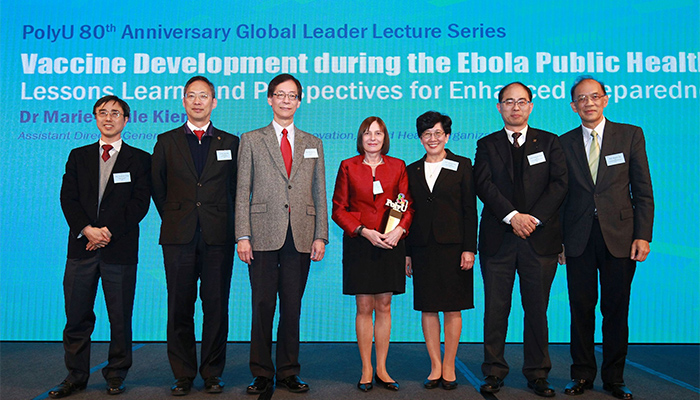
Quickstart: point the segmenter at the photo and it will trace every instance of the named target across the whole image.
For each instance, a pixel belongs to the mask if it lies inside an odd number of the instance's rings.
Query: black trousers
[[[197,376],[197,361],[194,320],[195,307],[198,291],[197,282],[200,282],[199,294],[202,301],[203,319],[200,374],[205,379],[211,377],[220,377],[224,370],[226,355],[226,343],[228,335],[228,308],[233,260],[233,246],[217,246],[207,245],[198,230],[190,243],[183,245],[162,245],[167,282],[168,298],[167,348],[169,361],[175,378],[180,379],[184,378],[193,379]]]
[[[512,299],[512,293],[516,271],[519,275],[522,304],[524,311],[524,358],[522,372],[529,381],[540,378],[547,378],[551,365],[548,349],[548,330],[547,311],[551,286],[556,272],[557,256],[540,256],[534,250],[528,240],[524,240],[510,232],[505,235],[499,251],[493,256],[480,255],[485,295],[484,340],[484,361],[482,365],[483,375],[493,375],[503,379],[509,373],[509,367],[504,356],[504,350]]]
[[[580,379],[595,380],[597,368],[594,345],[595,321],[595,311],[598,300],[598,280],[600,280],[600,299],[601,303],[603,343],[603,362],[601,368],[601,376],[604,383],[624,383],[623,375],[628,346],[628,319],[631,285],[636,268],[636,262],[628,258],[615,258],[607,249],[600,228],[599,222],[595,220],[587,245],[580,257],[567,257],[567,276],[571,315],[571,354],[573,362],[570,370],[572,379]]]
[[[63,283],[67,321],[63,334],[63,341],[65,353],[65,363],[69,373],[66,380],[78,384],[87,383],[90,373],[90,357],[91,337],[96,319],[94,312],[94,306],[98,283],[101,279],[110,325],[110,342],[107,365],[101,370],[106,380],[115,377],[125,378],[132,363],[132,317],[136,280],[137,265],[106,264],[102,260],[98,249],[93,257],[86,259],[67,259]]]
[[[253,251],[254,260],[249,267],[249,271],[252,293],[252,323],[249,367],[253,376],[263,376],[271,379],[275,374],[278,380],[300,373],[299,354],[299,338],[301,305],[310,267],[310,253],[301,253],[296,250],[290,227],[288,226],[286,240],[282,248],[276,251]],[[276,367],[272,360],[272,339],[273,323],[278,295],[280,306],[280,314],[277,334]]]

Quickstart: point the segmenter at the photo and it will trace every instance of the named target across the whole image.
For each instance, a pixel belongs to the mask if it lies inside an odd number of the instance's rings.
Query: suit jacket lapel
[[[538,131],[533,128],[529,128],[526,137],[524,153],[525,161],[525,165],[529,165],[529,161],[527,160],[527,156],[538,153],[540,149],[538,141]]]
[[[131,162],[132,152],[130,147],[126,143],[122,143],[121,149],[119,152],[106,186],[102,198],[103,201],[110,193],[114,187],[115,183],[114,184],[113,174],[116,172],[125,172],[128,168]]]
[[[426,155],[424,155],[420,160],[420,161],[416,169],[418,176],[418,180],[420,183],[421,188],[427,193],[431,193],[430,189],[429,189],[425,175],[425,169],[424,171],[425,165]]]
[[[443,167],[440,170],[437,178],[433,187],[433,192],[437,192],[438,188],[442,186],[445,180],[449,179],[449,174],[453,172],[453,171]],[[446,155],[445,159],[457,162],[454,158],[453,153],[446,149]],[[424,173],[423,175],[423,181],[425,181]],[[427,188],[427,181],[426,186]]]
[[[218,161],[217,150],[221,150],[222,141],[220,131],[212,126],[212,135],[209,146],[206,162],[204,167],[202,171],[202,177],[206,176],[207,172],[213,168]]]
[[[307,144],[307,134],[299,129],[296,129],[295,134],[294,152],[293,155],[292,167],[290,175],[290,179],[296,175],[297,171],[301,168],[301,164],[305,161],[305,152]]]
[[[591,191],[595,186],[592,180],[588,163],[588,159],[586,154],[585,147],[583,139],[583,132],[581,127],[579,126],[573,134],[574,135],[573,139],[568,143],[571,149],[571,153],[574,154],[575,161],[582,173],[585,177]]]
[[[604,132],[605,137],[601,146],[599,162],[598,167],[598,172],[596,185],[600,184],[604,179],[607,169],[607,165],[605,159],[606,156],[615,153],[616,130],[616,126],[607,119]],[[627,163],[630,160],[626,160]]]
[[[512,159],[512,155],[510,150],[511,144],[507,137],[507,133],[504,128],[501,131],[502,133],[496,136],[496,147],[499,154],[502,160],[508,171],[512,182],[513,182],[514,178],[513,164]]]
[[[186,129],[184,124],[180,129],[177,135],[174,136],[175,145],[180,152],[183,159],[185,163],[196,178],[198,175],[186,137],[187,134]]]
[[[100,174],[99,170],[100,154],[100,150],[99,141],[93,145],[86,148],[87,153],[84,159],[86,163],[86,170],[85,172],[89,178],[90,189],[89,193],[95,200],[95,204],[97,204],[99,193],[99,182]],[[97,209],[94,209],[94,214],[90,215],[91,219],[95,217]]]
[[[279,172],[283,175],[285,179],[288,179],[284,162],[281,152],[279,143],[276,137],[276,133],[274,128],[272,124],[271,124],[264,128],[263,129],[263,141],[266,146],[269,153],[274,162],[277,167]],[[295,148],[296,146],[296,140],[298,140],[298,135],[295,139]],[[295,158],[297,153],[295,151]]]

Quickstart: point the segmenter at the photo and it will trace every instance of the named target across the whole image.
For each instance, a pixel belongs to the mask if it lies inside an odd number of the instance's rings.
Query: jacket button
[[[289,207],[288,204],[285,204],[284,207],[287,208]]]
[[[288,189],[292,189],[292,186],[290,185],[289,184]]]
[[[198,207],[202,206],[201,205],[201,202],[197,202],[196,205]]]
[[[203,186],[199,181],[197,184],[198,187],[202,187]]]

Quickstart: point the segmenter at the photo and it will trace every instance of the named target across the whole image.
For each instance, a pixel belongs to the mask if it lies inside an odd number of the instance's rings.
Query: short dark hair
[[[508,84],[502,88],[499,92],[498,99],[499,103],[503,101],[503,92],[511,86],[515,85],[519,85],[523,87],[526,91],[528,95],[528,101],[532,101],[532,90],[523,83],[518,81],[516,81]]]
[[[416,119],[416,126],[417,132],[419,139],[423,132],[433,127],[440,122],[446,135],[451,135],[451,128],[452,120],[448,115],[444,114],[434,111],[428,111],[421,115]]]
[[[587,80],[592,80],[596,82],[600,85],[603,92],[603,95],[607,95],[604,83],[601,81],[595,78],[591,75],[579,75],[575,80],[570,90],[572,101],[575,101],[574,97],[575,95],[575,91],[577,87],[582,81]]]
[[[113,95],[107,95],[97,100],[93,107],[93,115],[96,115],[97,109],[101,106],[109,102],[115,102],[119,104],[123,110],[123,114],[125,118],[129,118],[130,114],[130,108],[128,104],[117,96]]]
[[[188,87],[195,82],[199,81],[203,82],[207,84],[211,90],[212,94],[212,98],[216,98],[216,93],[214,84],[207,78],[203,76],[194,76],[188,80],[184,88],[183,93],[183,97],[186,96]]]
[[[357,143],[357,149],[358,153],[364,155],[365,153],[363,145],[363,136],[366,131],[370,128],[371,124],[375,122],[379,125],[380,129],[384,134],[384,138],[383,143],[381,150],[381,154],[384,155],[389,152],[390,144],[389,135],[387,131],[386,125],[382,119],[378,117],[374,116],[370,116],[365,119],[361,124],[358,130]]]
[[[290,80],[294,82],[297,87],[298,95],[300,101],[302,98],[302,86],[299,80],[290,74],[281,74],[276,76],[269,82],[267,96],[269,98],[273,97],[274,94],[278,85],[285,82]]]

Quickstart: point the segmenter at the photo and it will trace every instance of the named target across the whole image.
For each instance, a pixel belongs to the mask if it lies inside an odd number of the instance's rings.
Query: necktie
[[[588,159],[589,167],[594,184],[596,183],[599,161],[600,153],[600,149],[598,139],[598,133],[594,129],[591,133],[592,141],[590,146],[589,155]]]
[[[105,162],[109,160],[111,156],[110,155],[110,151],[113,147],[113,146],[109,144],[105,144],[101,147],[103,148],[103,152],[101,157],[103,160]]]
[[[520,132],[515,132],[512,134],[513,140],[514,138],[514,142],[513,144],[515,148],[519,148],[520,146],[519,142],[518,141],[519,137],[523,134]]]
[[[292,164],[292,151],[290,143],[287,136],[288,132],[285,128],[281,131],[283,135],[281,140],[280,147],[286,170],[288,177],[290,177]]]
[[[205,132],[204,130],[194,130],[193,132],[197,137],[200,142]]]

